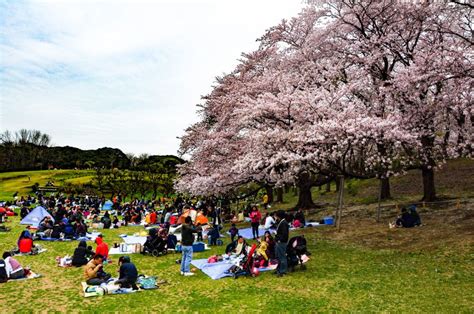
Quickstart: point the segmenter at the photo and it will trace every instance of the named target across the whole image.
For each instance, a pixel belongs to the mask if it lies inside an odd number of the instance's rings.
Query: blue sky
[[[256,40],[269,27],[297,14],[303,5],[300,0],[213,0],[99,1],[46,1],[0,1],[0,131],[27,128],[38,129],[51,135],[55,145],[67,145],[90,149],[107,146],[121,148],[124,152],[158,154],[175,154],[184,129],[198,119],[195,105],[201,102],[200,97],[209,92],[216,76],[233,69],[241,53],[257,48]]]

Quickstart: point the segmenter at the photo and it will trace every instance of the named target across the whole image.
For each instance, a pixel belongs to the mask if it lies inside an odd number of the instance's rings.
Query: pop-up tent
[[[102,210],[107,210],[105,211],[112,210],[113,204],[113,202],[109,200],[107,201],[106,201],[102,207]]]
[[[54,218],[48,213],[46,209],[40,206],[38,206],[32,211],[24,218],[21,220],[20,224],[36,226],[38,226],[40,222],[45,218],[43,217],[49,216],[52,220],[54,223]]]
[[[197,224],[203,225],[208,223],[208,218],[202,214],[203,213],[197,211],[194,209],[189,209],[185,211],[184,211],[182,215],[180,216],[178,220],[178,224],[180,224],[184,223],[186,217],[189,216],[191,217],[193,222]]]

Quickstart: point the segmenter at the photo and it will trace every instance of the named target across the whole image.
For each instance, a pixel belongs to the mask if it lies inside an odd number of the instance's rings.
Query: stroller
[[[287,246],[287,252],[288,266],[290,271],[294,271],[296,266],[301,265],[302,270],[306,269],[306,267],[303,263],[302,256],[305,255],[309,255],[311,254],[307,251],[306,240],[303,235],[301,236],[297,236],[290,239]]]
[[[240,263],[240,265],[235,265],[228,271],[233,274],[232,275],[234,279],[236,279],[241,276],[246,276],[251,275],[251,276],[256,278],[257,274],[253,269],[254,262],[257,246],[256,244],[253,244],[249,252],[243,259]]]
[[[156,229],[150,229],[149,234],[143,248],[143,254],[149,253],[153,256],[157,257],[162,255],[166,255],[168,252],[167,247],[168,249],[168,244],[166,239],[164,239],[158,235],[158,233]]]

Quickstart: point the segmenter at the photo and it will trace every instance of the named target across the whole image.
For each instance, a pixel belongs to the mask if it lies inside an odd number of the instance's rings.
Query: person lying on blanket
[[[25,272],[23,268],[19,262],[15,259],[12,256],[10,252],[4,252],[2,258],[4,259],[6,266],[5,264],[7,276],[10,279],[17,279],[24,278],[25,276]]]
[[[87,247],[86,241],[80,241],[79,245],[78,246],[75,250],[72,259],[72,265],[78,267],[86,265],[91,257],[95,254],[92,250],[92,247]]]
[[[92,260],[88,262],[84,269],[84,274],[86,281],[87,285],[99,285],[106,282],[110,279],[111,275],[107,273],[103,270],[103,264],[104,258],[101,254],[96,254]]]
[[[136,283],[138,276],[138,272],[136,266],[130,261],[130,257],[126,256],[121,256],[118,262],[120,267],[119,272],[119,280],[116,281],[115,284],[120,285],[121,288],[128,288],[132,287],[134,290],[138,290]]]

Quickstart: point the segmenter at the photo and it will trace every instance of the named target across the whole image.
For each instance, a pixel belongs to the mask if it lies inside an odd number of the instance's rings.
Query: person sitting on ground
[[[239,233],[239,229],[237,228],[235,223],[232,223],[231,228],[230,227],[229,231],[231,238],[231,242],[234,242],[236,235],[237,237]]]
[[[111,275],[104,272],[103,265],[104,258],[101,254],[96,254],[93,259],[88,262],[84,268],[84,274],[87,285],[99,285],[106,282],[110,279]]]
[[[242,236],[238,236],[237,240],[233,242],[230,243],[226,248],[226,254],[234,254],[239,255],[243,254],[246,255],[247,253],[247,244],[245,240]]]
[[[88,229],[86,225],[82,219],[77,222],[76,221],[75,228],[75,232],[78,237],[85,237],[87,233],[87,229]]]
[[[304,227],[306,223],[305,216],[302,209],[300,207],[296,213],[294,217],[294,218],[300,222],[302,228],[303,227]]]
[[[115,214],[113,217],[112,224],[113,228],[117,229],[118,227],[119,229],[120,223],[120,222],[117,216]]]
[[[80,241],[80,242],[77,248],[76,248],[72,257],[72,265],[78,267],[86,265],[91,257],[95,254],[92,250],[92,247],[87,247],[86,241]]]
[[[265,230],[268,230],[272,228],[275,228],[275,220],[272,215],[271,215],[268,213],[266,213],[265,218],[265,222],[264,226]]]
[[[27,230],[23,230],[19,238],[17,243],[18,247],[20,253],[24,253],[26,254],[31,253],[32,249],[34,246],[32,237],[29,231]]]
[[[100,235],[96,238],[95,242],[97,245],[96,250],[96,254],[100,255],[106,260],[107,260],[109,251],[108,244],[103,241],[103,237],[104,236]]]
[[[62,226],[58,223],[55,223],[53,227],[52,231],[50,235],[51,238],[58,239],[61,237],[61,234],[63,230]]]
[[[244,213],[243,211],[239,211],[238,215],[237,216],[238,222],[243,222],[244,220]]]
[[[110,215],[107,211],[102,218],[101,221],[101,222],[103,225],[104,229],[110,229],[112,222],[110,218]]]
[[[67,239],[74,239],[76,236],[75,228],[74,227],[71,223],[72,222],[68,221],[64,224],[63,229],[64,237]]]
[[[264,261],[268,261],[268,259],[269,259],[267,254],[268,244],[265,240],[265,236],[263,236],[259,241],[259,243],[257,249],[257,254],[261,256],[266,260]]]
[[[157,224],[157,214],[155,210],[152,210],[150,214],[149,221],[150,219],[150,225],[154,225]]]
[[[397,219],[395,223],[395,227],[411,228],[415,226],[414,221],[415,223],[414,217],[408,212],[407,208],[403,207],[401,210],[401,214]]]
[[[138,290],[136,283],[138,276],[138,272],[136,267],[130,260],[129,256],[120,256],[118,263],[120,267],[119,272],[119,279],[114,283],[121,286],[119,287],[123,288],[128,288],[132,287],[134,290]]]
[[[50,237],[53,229],[53,223],[50,217],[48,216],[47,216],[43,218],[43,220],[39,223],[38,228],[38,232],[40,232],[44,233],[46,237]]]
[[[269,259],[275,259],[275,243],[274,239],[269,231],[266,231],[264,235],[265,241],[267,244],[267,248],[266,253]]]
[[[9,279],[19,279],[25,277],[25,272],[23,268],[19,262],[15,259],[13,258],[11,253],[9,252],[4,252],[2,258],[4,259],[5,263],[6,271],[8,280]]]
[[[413,220],[413,225],[416,226],[420,226],[421,224],[421,218],[418,213],[415,205],[413,205],[409,207],[409,211],[411,216]]]

